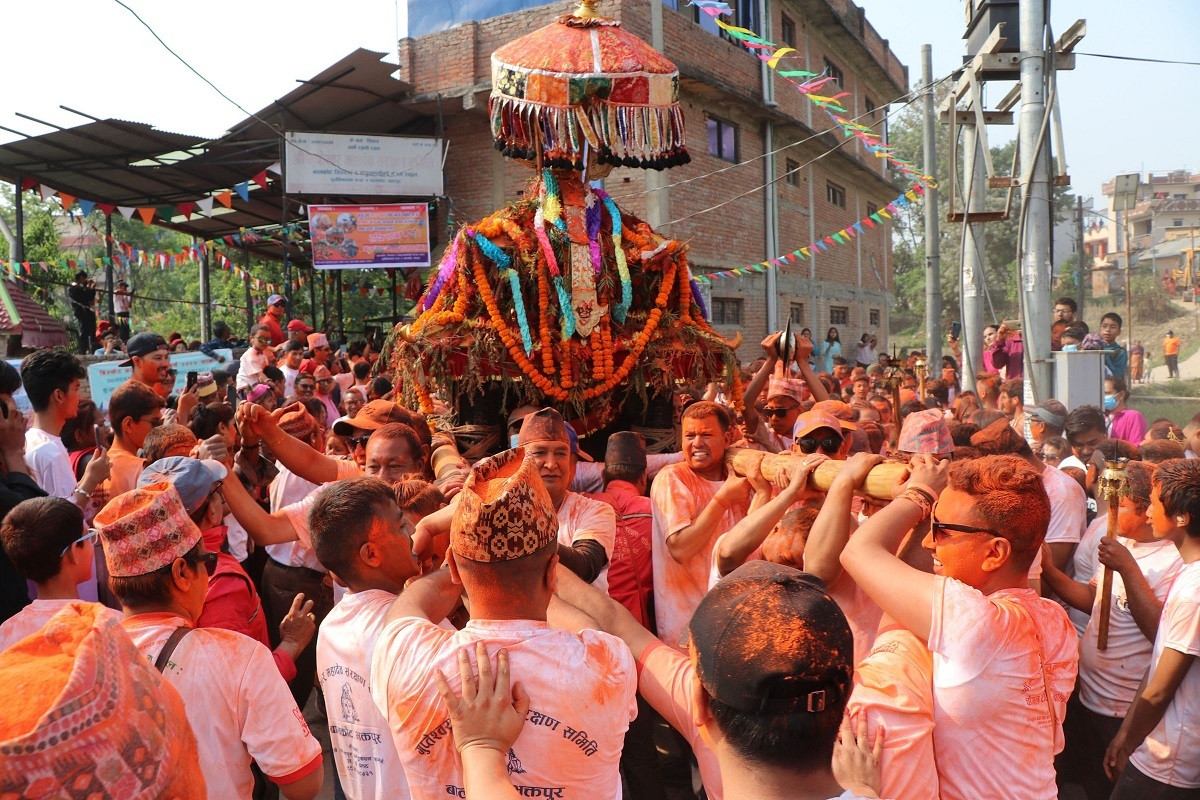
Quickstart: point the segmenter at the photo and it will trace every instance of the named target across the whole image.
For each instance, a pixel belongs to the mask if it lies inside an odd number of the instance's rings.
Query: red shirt
[[[279,319],[269,312],[266,312],[257,322],[268,327],[270,331],[271,341],[271,346],[277,346],[283,344],[286,340],[286,336],[280,324]]]
[[[652,528],[651,498],[639,494],[635,486],[627,482],[617,480],[609,483],[604,493],[588,493],[587,497],[607,503],[613,507],[617,516],[616,537],[608,569],[608,594],[625,606],[644,627],[651,628],[652,620],[649,611],[649,600],[653,592],[651,550]]]
[[[217,566],[210,577],[202,612],[196,622],[195,628],[219,628],[243,634],[258,641],[271,650],[265,614],[259,597],[252,581],[239,562],[229,554],[219,551],[220,544],[225,540],[226,526],[221,525],[204,532],[205,545],[209,552],[218,552]],[[286,682],[292,680],[297,674],[295,663],[288,654],[279,650],[272,650],[272,656],[280,673]]]

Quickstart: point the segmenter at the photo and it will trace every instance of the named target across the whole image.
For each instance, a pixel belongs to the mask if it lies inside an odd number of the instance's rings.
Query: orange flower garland
[[[545,256],[539,250],[535,264],[538,282],[539,322],[539,336],[541,351],[543,372],[548,375],[554,374],[555,370],[550,332],[549,315],[549,282],[547,281]]]
[[[598,382],[604,380],[603,363],[600,330],[598,326],[591,331],[589,338],[589,343],[592,361],[592,379]]]

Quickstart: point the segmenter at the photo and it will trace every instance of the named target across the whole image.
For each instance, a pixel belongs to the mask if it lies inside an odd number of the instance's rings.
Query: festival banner
[[[109,400],[113,392],[131,377],[132,368],[127,366],[119,366],[123,361],[114,360],[90,364],[87,369],[91,398],[101,411],[107,411]],[[214,351],[226,360],[223,364],[199,351],[193,351],[170,354],[169,359],[172,366],[176,371],[176,378],[173,393],[180,394],[186,387],[187,372],[201,372],[224,368],[233,358],[232,351],[228,349],[218,349]]]
[[[428,204],[422,203],[381,205],[309,205],[308,210],[314,268],[323,269],[360,268],[376,266],[431,267]]]

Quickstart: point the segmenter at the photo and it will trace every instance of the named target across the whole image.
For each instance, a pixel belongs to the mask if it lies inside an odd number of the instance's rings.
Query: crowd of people
[[[676,447],[652,447],[634,430],[583,442],[558,410],[527,405],[504,410],[506,449],[470,463],[435,421],[405,407],[372,346],[350,342],[344,360],[276,298],[242,343],[222,324],[201,351],[245,347],[239,358],[176,389],[168,355],[183,340],[143,331],[123,343],[131,375],[102,410],[81,395],[82,362],[66,350],[37,350],[16,369],[0,362],[0,673],[11,693],[0,721],[0,785],[7,797],[316,798],[327,776],[344,798],[895,798],[1168,798],[1200,796],[1200,674],[1189,671],[1200,643],[1200,413],[1183,428],[1129,409],[1119,315],[1105,314],[1098,337],[1113,358],[1101,405],[1025,404],[1019,331],[999,324],[968,391],[955,355],[932,367],[919,352],[891,360],[869,333],[844,351],[835,328],[819,343],[804,333],[788,348],[775,333],[745,372],[744,408],[734,408],[727,385],[681,386],[675,399]],[[1059,314],[1058,347],[1084,343],[1087,327]],[[327,728],[331,765],[305,719]],[[22,385],[34,411],[27,421],[11,397]],[[456,403],[427,386],[443,411]],[[1109,491],[1118,462],[1124,490]]]

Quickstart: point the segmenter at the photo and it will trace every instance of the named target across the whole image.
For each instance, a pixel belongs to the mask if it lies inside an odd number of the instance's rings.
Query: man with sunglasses
[[[313,800],[323,782],[321,746],[311,734],[265,646],[242,634],[214,628],[196,628],[219,555],[207,552],[202,533],[189,516],[178,491],[171,483],[161,482],[141,487],[112,499],[94,520],[104,543],[111,585],[124,610],[123,626],[142,656],[156,665],[181,696],[197,743],[198,758],[210,797],[247,799],[253,795],[254,779],[250,766],[252,759],[288,800]]]
[[[801,379],[787,377],[784,373],[790,368],[791,362],[780,366],[779,344],[781,334],[773,333],[761,342],[767,358],[746,388],[744,420],[747,438],[773,453],[784,452],[791,448],[792,430],[801,411],[806,389],[818,401],[826,399],[828,395],[824,385],[817,377],[808,360],[814,347],[812,341],[802,336],[796,338],[795,362],[800,368]],[[761,413],[757,409],[757,401],[765,386],[767,390],[766,406]]]
[[[217,555],[214,569],[210,573],[203,611],[195,622],[197,628],[221,628],[243,634],[271,647],[266,618],[256,587],[239,562],[224,549],[227,529],[222,522],[225,515],[225,505],[221,492],[223,482],[228,476],[227,468],[218,461],[181,457],[166,457],[148,466],[138,480],[141,488],[160,482],[171,483],[178,491],[190,518],[201,531],[206,550]],[[283,679],[291,681],[297,673],[296,661],[315,633],[315,621],[311,612],[313,602],[300,594],[294,598],[292,612],[279,624],[280,642],[271,654]]]
[[[6,516],[0,530],[0,544],[20,577],[35,583],[37,590],[37,599],[0,625],[0,652],[40,629],[52,617],[69,604],[79,600],[79,586],[93,577],[95,530],[85,527],[82,510],[75,504],[58,497],[38,497],[19,503]],[[104,613],[117,617],[116,613],[105,607]]]
[[[897,499],[868,519],[849,540],[840,557],[844,568],[885,612],[928,645],[933,654],[934,748],[942,800],[984,800],[1019,797],[1028,800],[1054,800],[1057,796],[1053,758],[1063,747],[1062,721],[1077,671],[1078,647],[1073,627],[1060,605],[1040,597],[1029,586],[1027,574],[1038,555],[1050,520],[1050,504],[1040,476],[1025,460],[1011,456],[990,456],[952,463],[921,455],[912,460],[910,477]],[[933,552],[934,575],[912,568],[895,554],[902,541],[919,522],[930,518],[932,528],[923,545]]]
[[[847,457],[853,440],[845,432],[856,430],[858,426],[851,422],[839,419],[822,409],[815,408],[798,416],[793,431],[792,451],[807,455],[820,453],[832,459],[843,460]]]
[[[271,341],[271,346],[278,346],[286,340],[281,321],[287,317],[287,307],[285,299],[277,294],[273,294],[268,297],[266,313],[258,320],[258,324],[265,325],[269,330]]]

